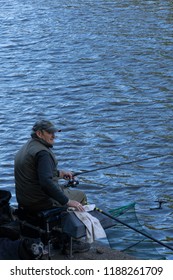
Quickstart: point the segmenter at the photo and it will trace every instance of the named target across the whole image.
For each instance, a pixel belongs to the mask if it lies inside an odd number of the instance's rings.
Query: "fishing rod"
[[[93,172],[102,170],[107,169],[114,167],[118,167],[120,166],[132,164],[141,162],[157,158],[162,157],[166,157],[171,155],[172,154],[169,154],[165,155],[159,155],[146,158],[142,158],[130,161],[120,163],[116,164],[109,165],[102,167],[97,168],[90,170],[83,171],[77,172],[73,172],[73,175],[74,177],[80,175]],[[71,179],[65,187],[75,187],[80,183],[77,180],[73,179]]]
[[[102,167],[97,168],[90,170],[83,171],[79,172],[73,172],[73,175],[76,176],[88,173],[97,171],[107,169],[114,167],[117,167],[130,164],[136,163],[149,160],[161,157],[166,157],[171,155],[169,154],[165,155],[159,155],[146,158],[137,159],[132,161],[124,162],[116,164],[109,165]]]
[[[133,230],[146,237],[163,246],[173,251],[173,248],[166,244],[153,237],[152,237],[148,234],[139,230],[128,224],[109,214],[106,212],[105,212],[102,210],[96,207],[95,210],[96,210],[101,213],[110,218],[123,225]]]

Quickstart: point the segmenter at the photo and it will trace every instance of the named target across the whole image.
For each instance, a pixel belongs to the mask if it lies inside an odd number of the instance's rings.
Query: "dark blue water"
[[[173,100],[172,96],[173,84],[173,36],[173,2],[166,0],[155,1],[85,0],[50,0],[27,1],[21,0],[6,1],[0,0],[0,100],[1,104],[0,117],[0,130],[1,134],[0,145],[0,186],[11,191],[13,195],[12,201],[15,202],[14,187],[13,162],[16,151],[29,138],[32,125],[37,119],[46,118],[52,121],[63,130],[58,136],[54,149],[59,161],[59,167],[76,171],[93,169],[113,164],[118,164],[155,156],[152,160],[129,164],[82,175],[78,178],[80,182],[79,187],[86,191],[90,202],[99,205],[104,205],[106,209],[117,207],[135,201],[137,217],[146,230],[158,239],[173,246],[173,232],[172,228],[173,216],[173,163],[172,151],[173,129]],[[169,259],[173,259],[171,251],[159,246],[158,253]],[[165,201],[161,209],[149,210],[158,207],[158,200]],[[160,155],[172,155],[165,157],[160,157]]]

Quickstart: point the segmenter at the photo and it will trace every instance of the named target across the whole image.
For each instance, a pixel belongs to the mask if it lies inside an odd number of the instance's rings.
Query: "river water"
[[[28,139],[33,123],[39,119],[49,119],[63,130],[58,135],[54,149],[59,161],[59,168],[77,171],[90,170],[116,164],[119,166],[84,174],[79,176],[79,188],[84,190],[87,194],[89,201],[108,210],[136,201],[135,211],[139,222],[151,235],[173,247],[173,232],[172,228],[173,218],[173,166],[172,147],[173,125],[173,100],[172,96],[173,84],[173,36],[173,4],[171,0],[147,0],[143,1],[133,0],[60,0],[10,0],[6,1],[0,0],[0,30],[1,34],[0,47],[0,100],[1,104],[0,119],[0,130],[1,134],[0,145],[0,187],[11,191],[13,195],[11,202],[15,203],[14,182],[13,170],[14,166],[14,156],[19,147]],[[169,259],[173,259],[173,252],[161,246],[157,248],[158,254]],[[156,158],[134,163],[129,162],[151,157]],[[150,209],[159,207],[159,201],[164,201],[160,209]],[[151,258],[146,252],[144,258]],[[134,253],[137,257],[139,252],[134,250]],[[129,233],[129,240],[133,231]],[[123,230],[120,237],[123,238]]]

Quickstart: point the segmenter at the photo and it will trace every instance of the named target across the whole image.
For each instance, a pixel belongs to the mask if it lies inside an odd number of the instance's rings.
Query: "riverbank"
[[[117,250],[112,249],[108,246],[105,246],[103,245],[99,242],[94,242],[91,247],[90,250],[84,253],[76,253],[71,257],[67,255],[63,255],[60,251],[52,249],[52,254],[51,259],[54,260],[68,260],[66,259],[73,260],[135,260],[136,258],[127,254],[124,253]]]

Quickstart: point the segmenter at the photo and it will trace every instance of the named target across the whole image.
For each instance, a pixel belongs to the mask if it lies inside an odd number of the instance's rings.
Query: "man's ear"
[[[36,132],[37,137],[42,138],[42,131],[39,130],[37,131]]]

